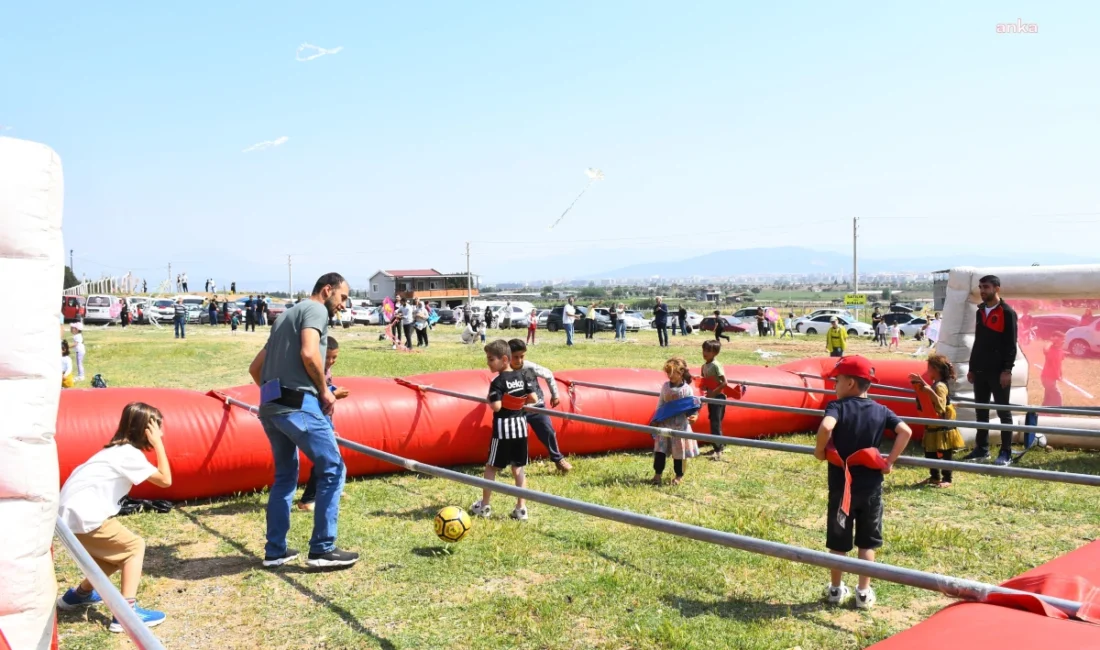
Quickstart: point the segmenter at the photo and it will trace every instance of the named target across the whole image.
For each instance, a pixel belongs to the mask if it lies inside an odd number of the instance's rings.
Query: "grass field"
[[[351,571],[320,574],[295,565],[272,571],[261,569],[265,493],[185,503],[169,514],[143,514],[124,519],[149,542],[140,602],[167,612],[169,619],[155,631],[169,648],[710,648],[861,648],[913,625],[951,601],[942,596],[878,582],[879,606],[869,613],[829,607],[821,599],[827,576],[822,570],[650,532],[532,504],[530,521],[523,524],[500,518],[512,505],[498,495],[495,520],[476,522],[467,540],[447,548],[431,532],[431,517],[442,505],[470,506],[478,492],[444,480],[397,474],[349,481],[341,514],[339,544],[364,555]],[[1093,540],[1100,521],[1100,504],[1091,488],[960,475],[950,491],[919,488],[924,472],[902,469],[887,478],[885,562],[996,583]],[[804,456],[728,448],[724,461],[690,460],[683,486],[655,488],[643,482],[652,474],[648,453],[620,453],[574,458],[575,471],[563,477],[547,462],[534,463],[529,472],[532,489],[713,528],[822,550],[825,515],[825,467]],[[186,341],[174,341],[170,328],[88,329],[87,377],[101,372],[113,386],[168,386],[201,390],[247,383],[247,366],[267,333],[230,335],[225,329],[193,326]],[[335,375],[399,375],[483,366],[481,346],[461,346],[454,328],[436,328],[431,349],[419,354],[397,354],[377,340],[377,327],[336,331],[342,354]],[[698,363],[702,336],[673,337],[671,350],[658,349],[653,332],[630,335],[633,341],[616,345],[608,334],[566,349],[563,335],[538,332],[543,342],[528,356],[554,369],[619,366],[658,368],[671,351]],[[108,611],[104,607],[61,616],[62,649],[127,648],[126,637],[107,633]],[[780,362],[823,353],[823,341],[812,338],[778,341],[744,337],[726,345],[721,358],[727,364],[758,364],[757,348],[783,352]],[[1100,473],[1100,455],[1076,450],[1029,454],[1025,466]],[[290,545],[306,549],[312,519],[295,511]],[[59,590],[80,578],[69,556],[57,550]],[[859,340],[850,351],[879,356],[872,343]],[[165,442],[171,451],[172,422],[167,422]],[[792,441],[809,444],[810,436],[794,436]],[[480,475],[480,466],[460,469]]]

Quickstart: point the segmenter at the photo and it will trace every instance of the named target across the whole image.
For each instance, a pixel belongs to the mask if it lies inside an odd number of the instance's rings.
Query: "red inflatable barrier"
[[[150,403],[165,413],[165,444],[173,469],[173,486],[166,490],[144,485],[134,488],[133,497],[178,500],[217,496],[258,489],[271,484],[273,468],[269,444],[258,419],[243,409],[229,408],[214,393],[152,388],[111,388],[63,391],[59,409],[57,441],[62,481],[110,439],[124,405],[135,400]],[[346,438],[421,462],[446,466],[484,463],[488,451],[491,413],[486,405],[416,390],[389,378],[341,378],[338,383],[351,390],[351,396],[338,404],[334,420],[335,428]],[[563,400],[558,410],[646,425],[656,406],[656,398],[570,385],[571,379],[655,391],[667,379],[660,371],[632,369],[597,369],[556,373]],[[564,453],[580,454],[649,447],[653,442],[648,435],[574,421],[558,421],[559,442]],[[817,418],[747,409],[727,408],[723,430],[730,436],[751,437],[814,430]],[[488,393],[489,371],[456,371],[410,377],[406,380],[481,397]],[[793,386],[823,387],[821,380],[805,379],[779,368],[729,366],[726,371],[739,379]],[[753,387],[746,400],[797,407],[821,408],[825,395]],[[350,477],[391,472],[393,467],[353,452],[344,452]],[[251,404],[258,404],[258,390],[254,385],[225,389],[221,393]],[[694,426],[698,432],[710,431],[705,408]],[[531,457],[544,457],[547,451],[532,437]],[[303,482],[310,467],[305,461],[301,475]],[[800,362],[798,369],[810,368]]]

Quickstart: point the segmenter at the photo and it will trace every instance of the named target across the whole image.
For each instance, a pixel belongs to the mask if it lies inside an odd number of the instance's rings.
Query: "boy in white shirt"
[[[166,488],[172,484],[171,470],[162,441],[163,416],[158,409],[140,402],[134,402],[125,406],[117,431],[106,446],[73,471],[62,488],[60,496],[59,517],[66,523],[96,563],[108,577],[121,570],[121,592],[144,623],[151,627],[159,624],[167,618],[163,612],[141,608],[136,603],[136,596],[141,577],[145,548],[144,540],[120,524],[115,517],[120,510],[119,502],[134,486],[147,480],[155,486]],[[67,610],[100,602],[101,598],[86,577],[79,586],[69,589],[57,601],[58,609]],[[149,463],[144,452],[153,449],[157,459],[157,467]],[[111,632],[124,632],[116,617],[108,627]]]

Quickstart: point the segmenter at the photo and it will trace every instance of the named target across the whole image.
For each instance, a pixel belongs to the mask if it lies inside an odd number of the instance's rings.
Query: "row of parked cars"
[[[187,309],[187,323],[192,324],[210,324],[209,302],[201,296],[180,296],[169,298],[154,298],[143,296],[92,295],[87,297],[79,296],[62,296],[62,312],[65,322],[83,321],[92,324],[117,324],[121,323],[122,305],[127,303],[132,324],[147,324],[153,319],[159,321],[170,321],[174,318],[176,301],[180,298]],[[273,323],[293,302],[268,299],[268,324]],[[236,315],[243,320],[248,298],[244,297],[230,303],[229,316]],[[224,312],[219,303],[217,318],[221,319]]]

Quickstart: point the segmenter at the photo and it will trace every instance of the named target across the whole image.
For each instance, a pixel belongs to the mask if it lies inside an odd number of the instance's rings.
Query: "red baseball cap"
[[[833,370],[827,374],[827,378],[835,378],[841,375],[864,379],[869,381],[873,379],[875,375],[871,362],[867,358],[857,355],[841,358],[836,364]]]

